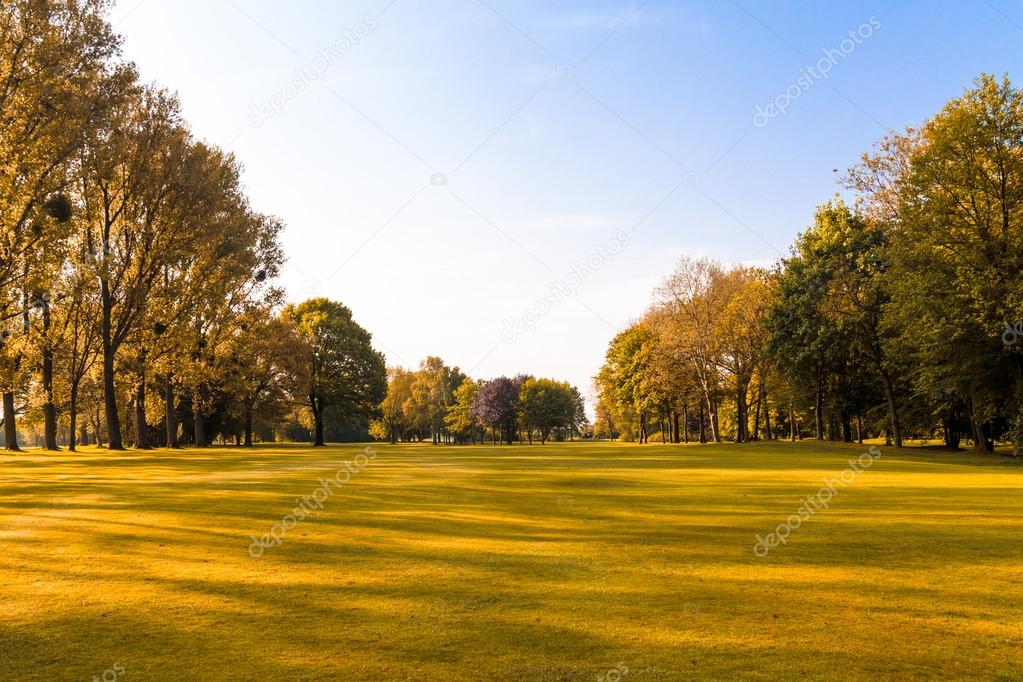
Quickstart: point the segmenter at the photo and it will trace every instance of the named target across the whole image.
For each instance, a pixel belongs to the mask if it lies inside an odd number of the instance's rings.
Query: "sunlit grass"
[[[378,457],[260,558],[249,556],[250,535],[262,535],[362,448],[354,445],[316,449],[290,446],[112,454],[101,451],[0,457],[0,679],[89,679],[120,663],[124,679],[593,680],[620,663],[629,670],[622,680],[948,677],[1023,679],[1023,469],[1013,460],[919,449],[897,453],[891,449],[765,559],[753,557],[755,535],[769,533],[865,446],[763,444],[738,446],[645,446],[600,443],[518,447],[374,446]]]

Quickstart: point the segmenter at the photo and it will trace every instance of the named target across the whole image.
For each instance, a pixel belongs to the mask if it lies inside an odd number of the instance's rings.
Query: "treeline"
[[[1023,449],[1023,345],[1016,341],[1023,333],[1023,94],[1008,80],[985,76],[921,127],[888,135],[847,174],[844,184],[857,195],[853,207],[836,198],[818,207],[813,224],[799,235],[789,254],[773,268],[726,267],[711,261],[685,258],[657,290],[648,313],[612,340],[604,364],[594,381],[597,398],[596,435],[644,441],[651,437],[678,442],[811,437],[850,441],[882,436],[897,447],[910,438],[939,438],[953,450],[967,439],[977,451],[992,452],[997,442],[1011,443],[1015,455]]]
[[[502,376],[489,380],[472,380],[457,368],[446,366],[441,358],[430,356],[415,370],[398,367],[390,368],[387,394],[380,408],[381,417],[372,423],[371,433],[375,438],[392,442],[473,443],[505,443],[538,441],[543,445],[548,439],[565,440],[582,434],[587,422],[584,401],[578,389],[563,381],[522,375],[511,378]]]
[[[172,94],[141,82],[133,65],[120,57],[120,40],[107,21],[107,0],[13,0],[0,6],[0,159],[0,386],[6,449],[18,450],[18,418],[29,431],[42,424],[42,443],[48,450],[80,442],[105,444],[112,449],[188,443],[203,446],[215,438],[251,443],[255,437],[273,438],[276,426],[307,433],[322,444],[325,419],[365,425],[384,395],[386,378],[383,360],[345,306],[322,299],[282,308],[282,292],[270,284],[282,265],[281,221],[253,210],[241,188],[239,164],[228,152],[193,137]]]

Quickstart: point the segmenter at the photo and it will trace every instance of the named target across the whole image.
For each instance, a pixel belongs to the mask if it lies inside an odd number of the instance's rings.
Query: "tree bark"
[[[207,447],[208,443],[205,426],[204,416],[196,398],[193,394],[192,403],[193,421],[194,427],[195,443],[195,447],[200,448]]]
[[[701,444],[706,443],[706,427],[705,422],[706,422],[703,403],[702,402],[700,406],[699,425],[699,441]]]
[[[716,443],[720,443],[720,428],[716,401],[711,401],[711,410],[709,416],[709,420],[711,431],[712,442]]]
[[[69,417],[68,450],[74,452],[76,449],[76,439],[77,435],[76,431],[78,406],[77,407],[78,393],[78,383],[73,381],[70,387],[68,411]]]
[[[3,393],[3,416],[5,440],[5,450],[19,453],[21,450],[18,444],[16,419],[15,410],[15,396],[13,392],[8,391]]]
[[[314,419],[314,446],[325,446],[324,435],[323,412],[323,403],[315,394],[311,394],[310,398]]]
[[[53,380],[53,352],[48,343],[48,333],[50,326],[50,316],[49,305],[44,301],[42,311],[43,327],[46,338],[42,352],[41,367],[43,389],[45,402],[42,407],[44,419],[44,446],[46,450],[56,451],[60,449],[57,443],[57,428],[56,409],[54,401]]]

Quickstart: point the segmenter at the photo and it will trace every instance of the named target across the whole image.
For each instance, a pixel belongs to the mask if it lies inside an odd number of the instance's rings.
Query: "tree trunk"
[[[314,446],[325,446],[324,435],[323,412],[323,403],[314,393],[310,397],[310,403],[312,407],[314,419]]]
[[[974,443],[974,450],[983,453],[989,453],[993,452],[993,445],[989,440],[984,430],[984,425],[977,413],[975,399],[971,394],[971,404],[970,417],[972,436]]]
[[[760,439],[760,427],[763,398],[763,382],[759,380],[757,390],[757,400],[754,413],[753,430],[751,437],[751,440],[756,441]]]
[[[685,403],[683,407],[683,423],[684,441],[687,445],[689,442],[689,424],[688,403]]]
[[[192,406],[193,424],[194,428],[195,446],[199,448],[207,447],[208,443],[205,428],[205,421],[198,400],[193,394],[191,408]]]
[[[700,409],[699,422],[699,441],[701,444],[706,443],[706,427],[705,422],[706,422],[704,410],[704,406],[701,401]]]
[[[15,410],[15,396],[13,392],[8,391],[3,393],[3,416],[5,440],[5,448],[7,451],[20,452],[21,450],[18,444],[16,419]]]
[[[711,429],[711,434],[712,442],[716,443],[720,443],[720,430],[717,406],[716,401],[711,401],[711,411],[709,415],[709,421]]]
[[[247,402],[245,407],[244,424],[244,446],[249,447],[253,445],[252,435],[253,423],[253,407],[251,402]]]
[[[175,397],[173,379],[173,375],[168,374],[164,388],[165,413],[166,445],[169,448],[175,448],[179,447],[178,438],[178,427],[175,406]]]
[[[313,446],[324,446],[327,444],[323,442],[323,402],[317,397],[315,393],[309,394],[309,405],[313,411]],[[419,441],[422,442],[422,435],[420,430]]]
[[[744,442],[748,439],[747,435],[748,425],[746,398],[747,389],[740,380],[737,380],[736,393],[736,418],[737,428],[736,441],[740,443]]]
[[[138,385],[136,389],[135,406],[135,445],[136,449],[148,449],[147,428],[145,406],[145,385],[144,374],[141,373]]]
[[[42,353],[41,369],[44,398],[45,402],[42,407],[44,419],[44,448],[53,451],[59,450],[57,443],[57,429],[56,408],[54,402],[53,379],[53,351],[48,344],[48,333],[50,326],[50,313],[48,304],[44,302],[42,312],[44,334],[47,336]]]
[[[69,392],[69,403],[68,407],[69,421],[68,444],[68,450],[74,452],[76,449],[76,432],[78,405],[77,407],[78,393],[78,387],[77,382],[72,382]]]
[[[790,432],[791,441],[795,443],[797,439],[798,426],[793,402],[790,399],[789,410]]]
[[[105,279],[101,279],[101,293],[102,307],[101,332],[103,356],[102,368],[103,380],[104,408],[108,431],[107,438],[110,450],[123,450],[122,437],[115,388],[114,367],[117,348],[112,338],[112,313],[113,303],[109,288],[109,284]],[[104,252],[108,250],[105,244]]]
[[[880,372],[888,408],[891,431],[895,447],[900,448],[903,446],[900,426],[891,378],[886,371],[882,370]]]
[[[822,440],[824,431],[823,414],[823,381],[821,372],[818,368],[816,379],[815,402],[815,439]]]
[[[115,392],[114,371],[114,352],[108,345],[104,344],[102,369],[103,373],[104,415],[106,420],[108,447],[112,450],[123,450],[119,415]]]

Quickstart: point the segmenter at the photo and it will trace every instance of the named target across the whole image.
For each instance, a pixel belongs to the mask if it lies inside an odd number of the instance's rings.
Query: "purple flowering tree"
[[[493,430],[493,438],[496,445],[498,431],[500,430],[505,441],[510,445],[515,431],[516,410],[521,381],[502,376],[485,382],[481,385],[472,407],[471,414],[475,419],[490,425]]]

